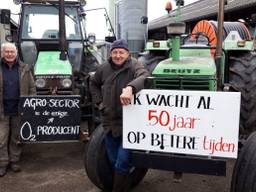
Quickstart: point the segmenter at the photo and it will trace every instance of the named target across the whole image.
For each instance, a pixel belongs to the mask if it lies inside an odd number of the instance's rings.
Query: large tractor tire
[[[256,132],[253,132],[248,138],[244,144],[244,145],[239,155],[233,170],[233,172],[231,184],[231,192],[255,192],[256,190]]]
[[[245,53],[241,55],[236,57],[231,55],[229,62],[230,69],[229,70],[229,80],[231,87],[231,91],[236,91],[241,92],[241,97],[240,128],[239,133],[240,131],[240,138],[246,138],[251,133],[256,130],[256,55],[253,53]]]
[[[111,191],[113,182],[113,170],[109,161],[107,157],[104,141],[105,134],[101,125],[100,124],[92,134],[89,141],[86,146],[85,151],[84,163],[87,174],[90,180],[99,188],[104,191]],[[135,168],[133,172],[131,174],[132,186],[130,187],[134,187],[138,184],[139,184],[146,174],[147,170],[148,169]]]

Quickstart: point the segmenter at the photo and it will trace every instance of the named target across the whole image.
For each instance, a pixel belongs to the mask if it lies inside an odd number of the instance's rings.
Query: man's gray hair
[[[5,42],[1,44],[1,57],[3,57],[3,53],[4,49],[8,46],[14,48],[16,51],[17,53],[17,48],[15,44],[13,43],[7,42]]]

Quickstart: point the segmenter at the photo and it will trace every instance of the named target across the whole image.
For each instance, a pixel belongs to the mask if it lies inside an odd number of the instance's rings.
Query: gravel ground
[[[22,164],[22,172],[16,173],[9,171],[4,177],[0,178],[0,192],[79,192],[99,192],[100,190],[93,185],[86,175],[83,164],[84,143],[63,143],[61,144],[30,144],[24,145],[24,147],[21,164]],[[172,179],[174,174],[171,172],[155,170],[149,170],[146,176],[140,184],[134,189],[131,191],[136,192],[146,191],[149,192],[166,192],[164,191],[173,192],[228,192],[230,187],[230,179],[234,161],[229,161],[228,164],[227,176],[225,177],[208,176],[188,174],[184,174],[181,183],[174,183]]]

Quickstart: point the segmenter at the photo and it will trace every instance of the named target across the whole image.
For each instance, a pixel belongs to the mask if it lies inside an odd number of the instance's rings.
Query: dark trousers
[[[130,161],[130,153],[128,149],[124,149],[122,145],[122,137],[113,137],[111,132],[108,132],[105,137],[105,144],[107,152],[108,157],[115,171],[125,174],[129,172],[132,167]]]
[[[10,163],[8,162],[14,163],[19,161],[22,149],[21,148],[20,139],[19,126],[18,128],[19,122],[19,117],[17,116],[5,116],[3,120],[0,120],[0,167],[5,167]]]

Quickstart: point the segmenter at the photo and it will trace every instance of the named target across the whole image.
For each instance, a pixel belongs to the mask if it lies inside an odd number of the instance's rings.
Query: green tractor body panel
[[[226,51],[230,51],[234,50],[239,51],[253,51],[254,49],[254,42],[248,39],[250,39],[249,36],[246,40],[242,40],[241,37],[237,31],[231,31],[225,39],[223,43],[223,49]]]
[[[72,68],[71,64],[68,59],[63,61],[59,59],[60,55],[60,52],[58,51],[47,51],[43,52],[40,52],[38,56],[37,63],[36,61],[34,73],[36,75],[72,75]]]
[[[182,48],[184,49],[180,49],[180,55],[184,57],[211,57],[211,53],[210,49],[203,49],[197,48],[199,49],[193,48]]]
[[[163,89],[176,89],[199,90],[206,90],[215,91],[217,87],[216,86],[216,68],[214,58],[210,56],[210,49],[182,49],[180,61],[173,61],[171,57],[162,61],[157,65],[152,73],[152,78],[151,78],[154,88]]]
[[[234,50],[243,51],[243,50],[246,51],[252,51],[254,49],[253,46],[254,45],[253,41],[245,41],[244,44],[240,45],[239,46],[239,42],[229,41],[224,41],[223,45],[223,49],[227,51],[231,50],[230,51]]]
[[[214,61],[212,58],[200,57],[202,58],[184,57],[179,61],[174,61],[170,58],[160,62],[155,69],[152,74],[152,75],[157,76],[170,76],[174,75],[191,76],[197,75],[204,76],[213,76],[216,74],[216,70],[215,66]]]

